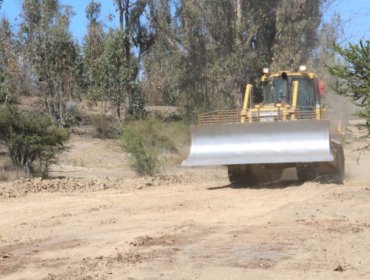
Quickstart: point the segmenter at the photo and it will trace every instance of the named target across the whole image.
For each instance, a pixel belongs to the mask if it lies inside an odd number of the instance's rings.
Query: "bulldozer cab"
[[[295,81],[298,81],[298,91],[297,102],[296,106],[302,108],[313,108],[319,101],[318,96],[316,92],[316,87],[315,78],[296,73],[292,74],[284,72],[280,75],[274,75],[268,78],[264,81],[263,92],[263,105],[270,105],[280,103],[288,105],[292,105],[293,99],[293,85]]]

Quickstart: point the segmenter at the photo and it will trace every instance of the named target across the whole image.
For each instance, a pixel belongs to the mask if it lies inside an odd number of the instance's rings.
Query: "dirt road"
[[[181,183],[164,186],[147,186],[134,189],[124,185],[90,192],[41,193],[1,200],[0,207],[0,279],[7,279],[316,279],[330,279],[343,278],[347,279],[370,278],[370,181],[350,180],[342,186],[309,183],[299,186],[288,184],[258,189],[236,189],[228,186],[226,178],[195,183]]]
[[[83,178],[68,178],[42,181],[36,180],[23,180],[12,183],[0,184],[0,279],[216,279],[370,279],[370,179],[355,173],[362,169],[350,164],[351,178],[346,180],[344,185],[309,183],[298,185],[293,182],[284,182],[262,188],[234,188],[229,186],[224,168],[178,170],[171,175],[138,180],[131,175],[124,178],[106,178],[109,170],[104,170],[100,179]],[[82,165],[84,173],[89,172],[89,160]],[[364,161],[361,166],[366,167],[370,161]],[[92,169],[96,176],[97,169]],[[69,168],[61,166],[64,171]]]

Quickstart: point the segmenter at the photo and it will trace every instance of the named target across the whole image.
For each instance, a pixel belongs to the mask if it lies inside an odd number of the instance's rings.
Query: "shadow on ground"
[[[291,180],[286,180],[282,181],[265,184],[258,184],[254,185],[242,184],[230,184],[222,186],[216,187],[210,187],[207,189],[213,191],[215,190],[219,190],[228,188],[237,189],[282,189],[295,186],[299,186],[303,184],[302,182]]]

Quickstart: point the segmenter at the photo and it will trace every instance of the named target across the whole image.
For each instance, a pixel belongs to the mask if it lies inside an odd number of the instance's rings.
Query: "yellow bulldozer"
[[[342,183],[344,175],[344,155],[340,137],[330,127],[326,106],[322,105],[321,86],[316,74],[307,71],[305,66],[301,66],[295,71],[283,71],[272,73],[266,68],[261,79],[263,87],[262,102],[254,104],[253,85],[247,84],[245,92],[243,105],[242,109],[215,111],[198,115],[198,124],[191,127],[191,146],[189,156],[181,165],[186,166],[227,165],[230,182],[236,184],[253,185],[272,182],[279,180],[285,168],[295,167],[299,181],[319,180]]]

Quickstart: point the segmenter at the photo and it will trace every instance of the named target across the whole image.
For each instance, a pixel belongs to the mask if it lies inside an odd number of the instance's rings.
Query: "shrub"
[[[36,176],[46,177],[51,163],[55,162],[56,155],[65,149],[65,143],[69,137],[68,133],[65,129],[54,126],[48,117],[42,115],[36,112],[21,112],[14,106],[0,106],[0,140],[6,145],[13,164],[16,166],[25,168]]]
[[[120,128],[119,122],[112,117],[107,116],[103,114],[95,114],[90,117],[91,123],[95,130],[95,137],[105,139],[112,139],[117,138],[120,132],[119,126]]]
[[[181,123],[173,123],[150,119],[146,119],[132,122],[124,126],[121,138],[122,145],[125,151],[132,156],[131,165],[138,174],[151,176],[158,172],[160,167],[163,163],[159,156],[165,152],[177,152],[178,150],[177,145],[184,142],[184,133],[187,129],[185,125]]]
[[[128,115],[125,117],[129,119],[136,120],[142,119],[146,116],[145,105],[143,98],[139,95],[138,94],[134,94],[130,100],[130,102],[128,110]]]

